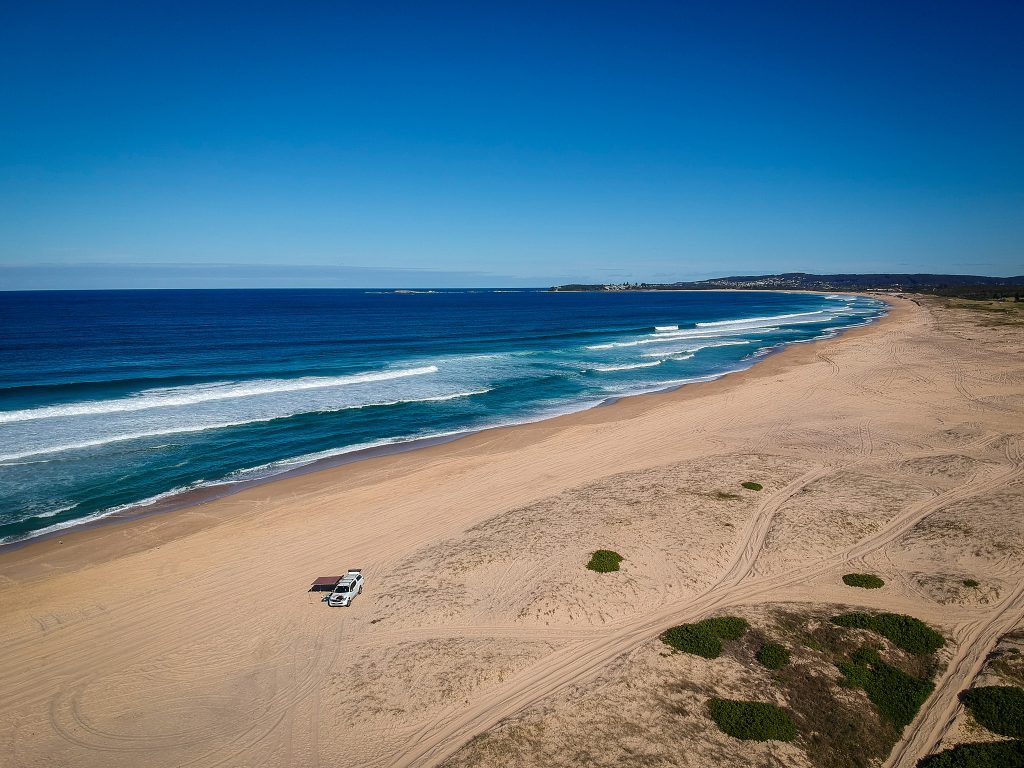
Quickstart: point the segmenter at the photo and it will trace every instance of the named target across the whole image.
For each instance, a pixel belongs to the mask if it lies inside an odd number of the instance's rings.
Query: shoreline
[[[97,513],[97,517],[76,521],[64,528],[0,544],[0,564],[19,553],[40,548],[61,547],[100,537],[106,531],[124,529],[153,519],[200,513],[220,501],[233,499],[252,491],[313,476],[323,479],[355,466],[400,460],[410,455],[429,454],[450,445],[469,443],[475,438],[485,439],[509,430],[562,429],[588,421],[585,416],[599,412],[610,420],[629,419],[646,409],[679,402],[682,392],[698,397],[715,392],[718,388],[759,376],[769,376],[798,364],[801,349],[808,355],[820,344],[848,338],[878,329],[893,321],[901,308],[899,301],[911,301],[902,295],[849,292],[845,294],[870,297],[888,305],[885,314],[874,320],[846,328],[829,337],[790,342],[768,349],[767,354],[744,368],[725,372],[708,381],[697,381],[670,385],[650,392],[610,397],[596,404],[568,412],[510,424],[458,431],[448,435],[430,436],[342,452],[289,469],[248,480],[226,481],[191,489],[169,491],[149,502],[135,503],[123,509]],[[813,291],[780,290],[779,293],[822,293]],[[732,292],[739,289],[708,289]]]

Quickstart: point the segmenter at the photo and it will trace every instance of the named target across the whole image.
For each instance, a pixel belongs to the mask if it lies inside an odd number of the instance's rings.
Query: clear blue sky
[[[1007,275],[1024,273],[1024,5],[1018,2],[747,3],[387,3],[46,2],[0,3],[0,287],[211,285],[518,285],[580,280],[656,280],[777,271],[932,271]]]

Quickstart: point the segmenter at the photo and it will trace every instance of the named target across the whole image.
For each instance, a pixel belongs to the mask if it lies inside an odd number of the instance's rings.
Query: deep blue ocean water
[[[361,448],[527,421],[593,406],[610,398],[653,391],[746,368],[779,345],[825,337],[882,315],[885,305],[868,298],[759,292],[563,293],[487,290],[416,293],[352,290],[0,292],[0,541],[15,541],[199,487],[252,480]]]

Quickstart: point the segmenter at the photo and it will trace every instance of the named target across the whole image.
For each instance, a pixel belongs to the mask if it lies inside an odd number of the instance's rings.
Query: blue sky
[[[40,3],[0,3],[0,288],[280,284],[284,278],[316,285],[541,285],[572,280],[662,280],[777,271],[929,271],[1007,275],[1024,273],[1024,6],[1018,3],[446,3]]]

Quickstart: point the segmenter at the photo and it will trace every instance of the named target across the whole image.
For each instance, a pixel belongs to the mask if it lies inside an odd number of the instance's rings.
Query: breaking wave
[[[207,402],[280,393],[332,388],[437,373],[439,368],[432,366],[330,377],[306,377],[294,379],[269,379],[244,382],[221,382],[176,388],[146,390],[123,398],[46,406],[28,409],[0,412],[0,424],[50,418],[130,412],[166,407],[192,405]]]

